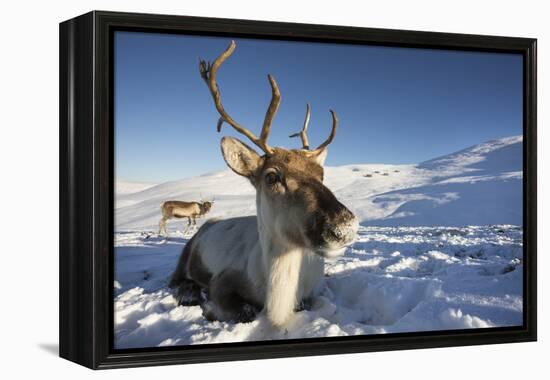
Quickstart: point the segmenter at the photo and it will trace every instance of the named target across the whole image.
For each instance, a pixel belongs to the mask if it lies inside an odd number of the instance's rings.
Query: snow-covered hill
[[[371,199],[373,203],[388,207],[389,213],[381,218],[366,217],[368,225],[389,226],[451,226],[499,224],[504,223],[522,225],[522,167],[523,163],[522,136],[513,136],[483,143],[446,156],[427,161],[417,165],[416,169],[424,172],[428,176],[427,181],[419,186],[378,194]]]
[[[450,226],[504,224],[522,225],[522,136],[514,136],[491,141],[442,157],[414,165],[361,164],[326,168],[326,184],[344,204],[354,211],[363,225],[382,226]],[[160,217],[160,204],[167,200],[185,200],[216,199],[209,217],[228,217],[255,214],[254,189],[246,180],[227,169],[222,171],[145,188],[140,191],[117,191],[126,188],[117,186],[115,227],[119,231],[142,230],[156,230]],[[182,222],[173,222],[168,226],[181,228]]]
[[[136,182],[120,180],[117,180],[115,184],[115,193],[122,195],[126,195],[136,193],[147,189],[156,185],[157,184],[145,182]]]

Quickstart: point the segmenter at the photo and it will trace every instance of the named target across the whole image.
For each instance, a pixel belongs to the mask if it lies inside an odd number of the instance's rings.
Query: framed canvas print
[[[60,356],[91,368],[106,368],[528,341],[536,340],[536,39],[466,35],[94,11],[60,24]]]

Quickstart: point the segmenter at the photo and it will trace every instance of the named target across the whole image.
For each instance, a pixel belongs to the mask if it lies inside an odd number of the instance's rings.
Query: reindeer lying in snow
[[[188,218],[188,227],[192,223],[196,226],[196,217],[199,217],[209,212],[212,206],[213,202],[201,202],[203,203],[195,202],[171,201],[165,201],[161,206],[162,218],[159,223],[159,235],[167,236],[166,228],[166,224],[169,219],[176,218]]]
[[[324,258],[336,257],[343,254],[346,247],[354,240],[358,226],[356,218],[333,194],[323,183],[323,163],[327,154],[327,147],[334,138],[338,123],[336,114],[331,111],[333,122],[330,137],[316,149],[310,151],[306,133],[309,117],[309,105],[302,132],[295,135],[301,137],[304,148],[291,150],[269,146],[267,140],[273,119],[280,103],[280,94],[277,84],[271,75],[268,76],[272,91],[272,97],[259,138],[233,120],[223,108],[216,78],[217,70],[233,52],[236,46],[233,40],[228,48],[211,64],[200,63],[201,75],[207,84],[221,118],[218,123],[218,131],[225,121],[264,152],[262,156],[240,140],[224,136],[221,141],[222,154],[228,166],[236,173],[247,178],[256,190],[257,216],[240,217],[206,222],[186,245],[170,282],[179,303],[185,305],[201,304],[204,316],[211,320],[250,322],[263,309],[272,325],[279,328],[287,326],[296,308],[313,296],[324,274]],[[201,288],[207,291],[208,301],[201,301]]]

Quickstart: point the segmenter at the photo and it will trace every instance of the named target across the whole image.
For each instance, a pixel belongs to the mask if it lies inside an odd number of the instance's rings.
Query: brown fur
[[[305,233],[301,234],[298,230],[289,228],[286,232],[286,238],[298,245],[303,245],[306,238],[315,245],[326,239],[338,238],[338,236],[326,236],[327,225],[326,220],[330,220],[335,224],[343,223],[354,218],[353,214],[337,200],[331,191],[323,184],[324,174],[324,168],[311,157],[310,152],[302,150],[288,150],[280,148],[274,148],[274,154],[261,157],[262,166],[250,178],[255,187],[262,189],[278,201],[282,207],[289,209],[301,209],[303,213],[317,216],[309,219],[311,223],[305,227]],[[262,180],[267,173],[274,170],[279,174],[281,181],[271,188]]]
[[[166,235],[166,224],[169,219],[176,218],[188,218],[188,225],[192,224],[196,225],[196,218],[204,215],[209,212],[212,206],[212,202],[201,202],[203,203],[195,202],[173,201],[166,201],[161,206],[162,218],[159,223],[159,234],[163,234]]]

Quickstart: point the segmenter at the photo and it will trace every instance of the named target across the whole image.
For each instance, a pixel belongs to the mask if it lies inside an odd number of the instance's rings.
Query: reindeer
[[[213,201],[199,202],[169,201],[167,201],[161,204],[161,208],[162,218],[159,223],[159,235],[167,236],[166,228],[166,224],[169,219],[176,218],[188,218],[188,226],[191,226],[191,223],[196,226],[196,217],[199,217],[209,212],[213,204]]]
[[[323,164],[327,154],[327,146],[333,141],[338,125],[336,113],[332,111],[332,129],[328,139],[315,149],[310,150],[306,132],[309,119],[309,105],[302,132],[296,135],[302,137],[303,149],[287,149],[268,145],[267,139],[281,99],[279,88],[274,78],[268,75],[272,96],[259,137],[237,123],[224,109],[216,79],[218,69],[235,50],[236,45],[233,40],[226,50],[212,63],[199,62],[200,72],[210,91],[216,108],[221,117],[218,122],[218,132],[226,122],[264,152],[261,156],[247,144],[235,138],[224,136],[221,141],[222,155],[228,166],[237,174],[247,178],[256,190],[257,215],[207,221],[185,246],[169,284],[174,290],[174,296],[180,305],[200,305],[207,320],[246,322],[253,320],[262,309],[272,326],[279,329],[288,327],[297,308],[305,305],[318,293],[324,273],[324,259],[342,256],[346,248],[355,238],[358,226],[357,220],[353,213],[344,206],[323,183]]]

